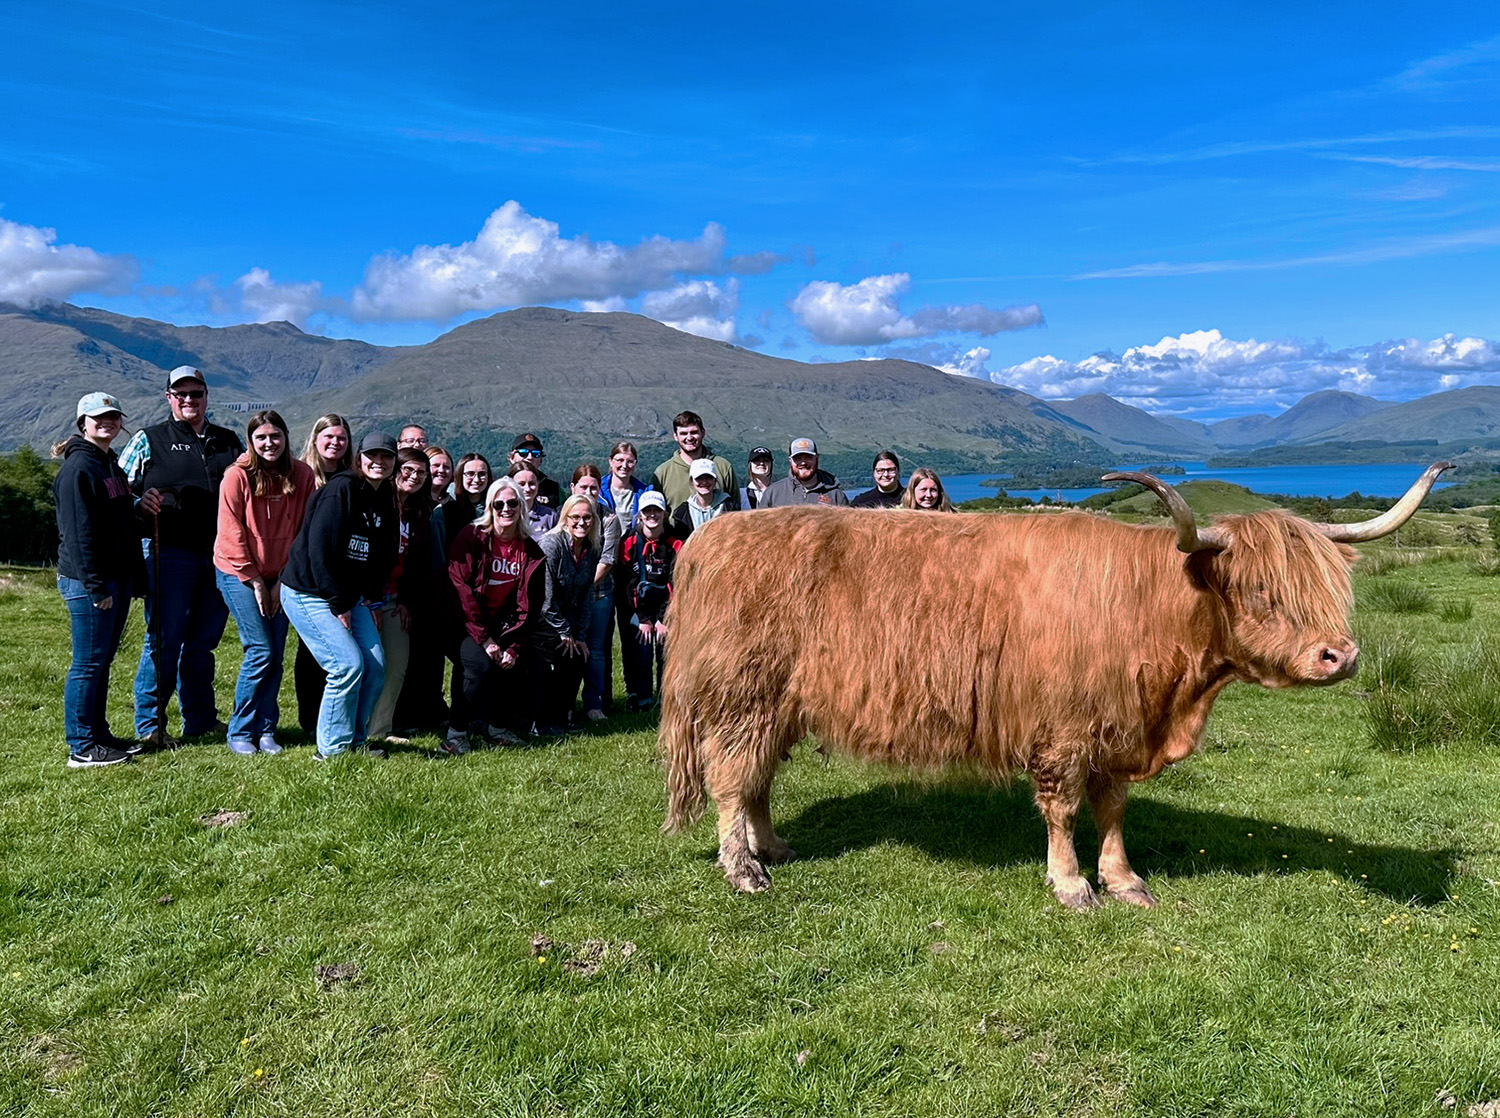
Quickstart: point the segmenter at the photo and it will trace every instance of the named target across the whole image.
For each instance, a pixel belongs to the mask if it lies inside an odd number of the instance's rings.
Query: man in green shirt
[[[673,419],[674,437],[679,448],[677,453],[657,467],[653,476],[654,484],[665,496],[673,511],[692,498],[693,489],[689,474],[690,464],[697,459],[710,459],[714,463],[719,489],[729,496],[725,509],[739,509],[739,485],[734,467],[726,458],[714,454],[704,443],[704,426],[701,416],[691,411],[684,411]]]

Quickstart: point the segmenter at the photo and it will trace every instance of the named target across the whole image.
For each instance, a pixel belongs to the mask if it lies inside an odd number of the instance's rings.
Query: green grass
[[[1045,839],[1025,781],[994,789],[961,776],[922,778],[796,750],[772,797],[779,828],[803,858],[774,872],[770,894],[736,897],[716,870],[710,822],[677,839],[658,834],[665,798],[651,722],[626,716],[550,746],[437,760],[428,740],[387,760],[314,765],[306,748],[244,760],[208,743],[101,772],[65,770],[59,682],[68,662],[65,615],[46,577],[22,572],[5,581],[0,631],[0,1109],[3,1115],[1442,1115],[1434,1093],[1446,1088],[1466,1107],[1499,1096],[1500,763],[1491,734],[1463,733],[1432,749],[1376,749],[1366,714],[1382,687],[1417,690],[1500,637],[1500,607],[1466,563],[1426,563],[1401,573],[1438,599],[1472,599],[1468,623],[1364,608],[1376,580],[1356,579],[1364,667],[1355,683],[1289,693],[1231,686],[1211,719],[1201,753],[1135,789],[1126,828],[1133,859],[1163,901],[1152,913],[1114,905],[1087,915],[1060,910],[1042,883]],[[112,714],[122,729],[141,623],[138,606],[114,675]],[[220,698],[227,698],[237,661],[232,631],[220,655]],[[199,818],[222,808],[250,813],[237,827],[206,828]],[[320,988],[317,966],[356,965],[354,978]],[[1083,822],[1079,848],[1093,867],[1093,829]],[[555,944],[534,957],[534,936]]]

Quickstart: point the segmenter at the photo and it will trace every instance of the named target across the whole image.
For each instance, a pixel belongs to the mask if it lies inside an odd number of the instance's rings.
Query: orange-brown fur
[[[670,764],[668,830],[681,830],[701,812],[706,788],[719,805],[722,866],[736,887],[756,890],[769,884],[761,864],[792,855],[770,827],[769,783],[792,744],[809,732],[838,751],[910,767],[968,763],[1003,779],[1016,768],[1030,771],[1049,831],[1049,876],[1065,904],[1093,903],[1072,854],[1072,826],[1085,795],[1092,802],[1102,841],[1100,876],[1112,891],[1138,903],[1155,903],[1127,863],[1118,831],[1126,781],[1143,779],[1193,751],[1217,693],[1234,678],[1278,685],[1310,681],[1301,664],[1320,640],[1347,640],[1352,550],[1330,543],[1302,521],[1276,512],[1222,519],[1237,541],[1224,553],[1181,554],[1172,529],[1132,526],[1081,514],[1008,516],[791,508],[720,517],[694,535],[677,562],[659,735]]]

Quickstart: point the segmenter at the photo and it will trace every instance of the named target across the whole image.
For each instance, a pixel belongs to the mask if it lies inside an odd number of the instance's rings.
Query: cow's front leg
[[[1100,884],[1111,898],[1145,908],[1155,908],[1158,902],[1143,880],[1130,866],[1123,843],[1123,820],[1129,785],[1106,774],[1094,773],[1089,776],[1087,790],[1100,842],[1098,873]]]
[[[740,892],[760,892],[770,888],[770,877],[752,846],[751,816],[758,801],[766,804],[766,824],[769,829],[768,810],[770,775],[756,764],[757,758],[753,752],[742,750],[725,750],[715,756],[706,773],[707,783],[718,808],[719,853],[718,863],[732,886]]]
[[[1080,875],[1074,840],[1076,818],[1083,801],[1085,778],[1078,761],[1061,759],[1034,762],[1032,768],[1036,802],[1046,824],[1048,834],[1047,881],[1060,903],[1066,907],[1081,910],[1097,907],[1099,903],[1089,882]]]
[[[768,789],[752,799],[747,799],[744,805],[748,843],[751,851],[757,859],[766,864],[783,864],[796,859],[796,853],[775,831],[771,820],[769,806],[770,793]]]

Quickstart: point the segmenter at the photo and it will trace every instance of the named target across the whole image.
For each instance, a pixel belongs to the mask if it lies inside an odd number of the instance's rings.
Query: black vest
[[[164,495],[159,520],[160,542],[204,554],[212,553],[217,527],[219,487],[225,470],[245,451],[242,441],[232,430],[208,423],[199,437],[188,424],[171,418],[165,422],[144,429],[149,445],[149,457],[139,485],[141,492],[154,487]],[[153,535],[152,518],[143,514],[143,536]]]

